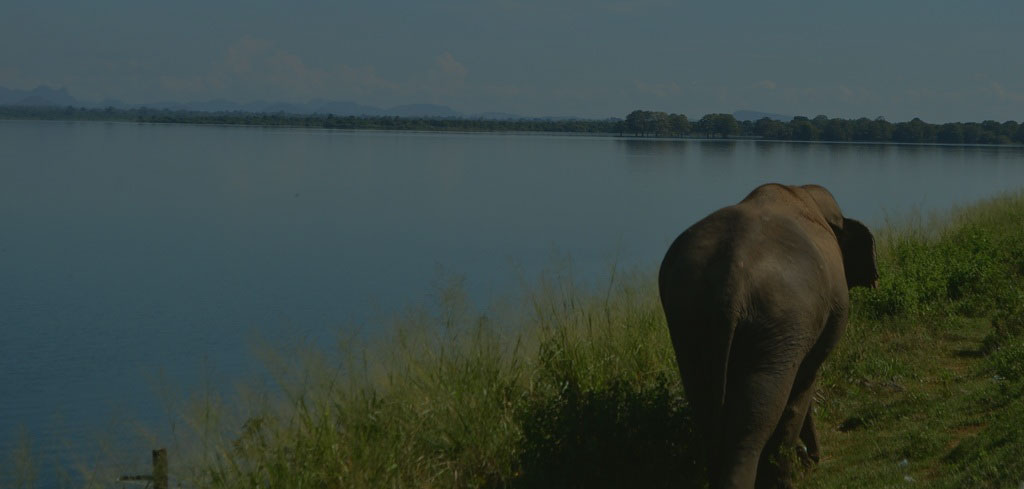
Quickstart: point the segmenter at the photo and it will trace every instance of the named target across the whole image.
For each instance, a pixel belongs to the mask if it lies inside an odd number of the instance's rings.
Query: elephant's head
[[[843,262],[848,288],[859,286],[877,288],[878,272],[875,257],[874,239],[869,229],[861,222],[843,216],[834,198],[828,190],[818,185],[806,185],[801,187],[809,193],[835,234],[843,256]]]

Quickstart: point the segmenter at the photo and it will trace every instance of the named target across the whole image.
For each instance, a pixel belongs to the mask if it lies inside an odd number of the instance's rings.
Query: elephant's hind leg
[[[782,413],[775,431],[769,440],[761,457],[758,487],[788,487],[791,476],[791,461],[788,457],[797,454],[789,450],[796,449],[798,441],[803,441],[807,451],[803,454],[805,464],[816,462],[820,456],[813,420],[813,402],[817,373],[830,346],[831,337],[819,338],[819,343],[802,362],[795,376],[786,406]]]
[[[781,487],[791,487],[792,464],[795,460],[791,459],[798,454],[790,449],[795,449],[802,428],[809,419],[813,392],[813,387],[802,385],[799,373],[796,383],[778,421],[778,425],[766,445],[759,462],[759,467],[756,487],[774,488]],[[816,455],[817,449],[816,443],[813,449]]]
[[[804,463],[807,465],[815,464],[820,462],[820,450],[817,437],[817,434],[813,418],[813,401],[809,403],[807,411],[800,435],[800,439],[805,444],[807,461]]]
[[[762,455],[769,444],[788,406],[790,389],[796,376],[796,368],[789,366],[795,364],[788,357],[774,355],[770,358],[751,359],[748,355],[730,365],[726,398],[724,435],[717,458],[721,461],[718,472],[712,475],[712,487],[733,488],[746,488],[755,487],[755,482],[765,482],[764,476],[760,477]],[[755,353],[749,350],[743,353],[748,354]]]

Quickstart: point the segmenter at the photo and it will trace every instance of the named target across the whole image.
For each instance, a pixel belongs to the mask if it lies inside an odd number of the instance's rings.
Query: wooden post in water
[[[162,449],[152,450],[153,464],[153,470],[152,477],[154,489],[168,489],[168,461],[166,449],[160,448]]]

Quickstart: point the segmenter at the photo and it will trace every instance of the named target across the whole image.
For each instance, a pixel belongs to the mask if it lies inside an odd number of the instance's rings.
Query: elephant
[[[819,185],[790,186],[772,183],[757,187],[739,203],[717,210],[684,231],[670,246],[659,269],[659,293],[687,399],[691,407],[696,432],[704,445],[710,488],[792,487],[791,458],[784,458],[791,448],[806,466],[818,462],[820,455],[812,408],[818,370],[844,332],[849,310],[850,287],[877,287],[878,276],[872,232],[861,222],[843,216],[831,192]]]

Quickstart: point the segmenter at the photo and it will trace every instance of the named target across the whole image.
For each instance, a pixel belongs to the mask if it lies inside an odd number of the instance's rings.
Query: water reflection
[[[749,143],[748,141],[742,141],[723,139],[704,139],[698,141],[703,154],[715,157],[728,157],[736,150],[737,146],[741,144],[745,145]]]
[[[891,144],[875,143],[854,143],[852,144],[841,144],[837,146],[848,146],[856,149],[861,154],[865,156],[872,156],[878,158],[883,158],[886,154],[890,152],[893,145]]]
[[[849,144],[838,143],[838,144],[832,143],[834,144],[826,144],[824,145],[830,153],[830,157],[835,158],[843,158],[847,154],[853,150],[853,146]]]
[[[633,157],[647,157],[679,152],[684,150],[688,140],[676,139],[634,138],[619,138],[615,141],[624,148],[627,155]]]
[[[755,149],[759,157],[770,157],[772,153],[776,151],[780,146],[777,142],[771,141],[755,140],[754,145]]]
[[[803,142],[797,141],[792,142],[785,142],[786,147],[790,153],[803,156],[814,150],[820,149],[812,143]]]

